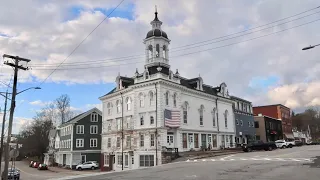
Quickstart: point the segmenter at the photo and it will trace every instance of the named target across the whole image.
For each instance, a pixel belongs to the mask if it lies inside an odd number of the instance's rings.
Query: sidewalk
[[[182,156],[182,157],[176,159],[171,162],[171,163],[176,162],[185,161],[189,159],[190,160],[206,158],[211,157],[221,156],[234,154],[243,153],[243,151],[239,149],[231,149],[233,150],[227,149],[229,150],[222,150],[204,151],[197,151],[191,152]]]

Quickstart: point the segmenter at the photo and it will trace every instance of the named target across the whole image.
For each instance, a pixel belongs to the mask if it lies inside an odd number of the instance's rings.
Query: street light
[[[311,45],[307,47],[305,47],[301,50],[308,50],[320,45],[320,44],[315,45],[311,46]]]
[[[3,150],[3,146],[4,142],[3,143],[4,133],[5,121],[6,113],[7,99],[11,100],[8,96],[8,94],[13,94],[11,93],[6,92],[0,92],[0,95],[4,97],[5,97],[5,107],[3,117],[2,127],[1,136],[1,144],[0,155],[0,159],[2,159]],[[17,93],[15,94],[17,95],[28,90],[33,89],[42,89],[39,87],[31,87],[29,88],[28,88]],[[9,162],[6,161],[9,161],[8,153],[9,153],[7,148],[6,146],[5,155],[5,164]],[[6,169],[4,171],[7,175],[7,169]],[[0,173],[1,171],[1,163],[0,165]],[[6,94],[4,95],[3,93],[4,93]],[[5,145],[8,146],[8,145],[9,144]]]

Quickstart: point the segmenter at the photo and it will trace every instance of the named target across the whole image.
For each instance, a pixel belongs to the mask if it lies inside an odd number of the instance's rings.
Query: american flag
[[[175,110],[173,111],[166,109],[164,111],[164,116],[165,126],[172,127],[179,127],[180,125],[180,111]]]

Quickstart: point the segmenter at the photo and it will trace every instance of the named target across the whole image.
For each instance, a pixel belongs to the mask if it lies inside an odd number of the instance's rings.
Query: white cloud
[[[37,101],[33,101],[29,103],[30,105],[41,106],[45,106],[51,103],[50,101],[48,102],[44,102],[40,100],[35,100]]]
[[[91,109],[96,107],[97,108],[102,111],[102,104],[87,104],[86,107],[86,109]]]
[[[143,64],[136,61],[144,61],[144,47],[142,40],[151,28],[149,23],[153,19],[154,5],[157,4],[160,19],[163,23],[163,29],[171,39],[170,62],[172,70],[179,69],[181,76],[192,77],[198,76],[200,71],[205,83],[215,86],[226,81],[230,93],[237,96],[249,98],[254,104],[283,103],[293,108],[304,107],[311,105],[318,105],[320,96],[314,92],[317,88],[315,84],[319,84],[320,66],[318,59],[318,50],[301,51],[301,48],[311,44],[320,43],[315,39],[320,39],[319,22],[257,40],[219,49],[186,56],[174,57],[178,55],[220,46],[260,36],[286,28],[294,26],[319,18],[320,16],[316,15],[280,26],[235,39],[193,48],[178,52],[173,52],[175,47],[215,38],[280,19],[319,6],[318,2],[314,0],[305,0],[302,5],[300,0],[269,1],[257,0],[227,1],[195,0],[186,1],[180,0],[172,1],[168,0],[158,1],[132,0],[125,3],[134,3],[134,20],[129,20],[122,18],[109,18],[88,38],[66,62],[62,67],[67,68],[79,67],[84,69],[62,71],[58,69],[47,82],[82,83],[90,83],[113,82],[119,70],[124,75],[131,76],[137,66],[141,72]],[[34,65],[30,71],[20,73],[22,79],[26,82],[33,80],[29,76],[34,76],[36,80],[44,80],[52,71],[40,70],[35,65],[41,63],[60,63],[72,50],[104,17],[102,13],[92,9],[97,7],[107,9],[115,6],[119,1],[100,0],[92,2],[86,1],[68,1],[67,3],[58,1],[5,1],[0,8],[0,31],[14,38],[0,38],[0,53],[14,54],[32,59],[30,66]],[[265,78],[270,76],[275,76],[279,78],[276,87],[263,87],[265,91],[258,90],[249,86],[253,77]],[[141,53],[140,58],[130,58],[120,63],[138,62],[138,63],[116,66],[120,59],[103,64],[96,62],[77,66],[71,63],[127,56]],[[66,21],[70,14],[69,8],[76,5],[83,6],[84,10],[78,16]],[[3,67],[1,72],[11,74],[6,77],[7,82],[10,78],[13,71],[8,67]],[[10,6],[16,7],[22,11],[11,11]],[[31,13],[35,16],[26,19]],[[94,65],[99,68],[88,68]],[[116,65],[104,68],[107,65]],[[53,69],[55,65],[47,68]]]

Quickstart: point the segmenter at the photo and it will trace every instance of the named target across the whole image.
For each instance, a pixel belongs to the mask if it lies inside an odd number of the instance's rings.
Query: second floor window
[[[111,138],[108,138],[107,143],[107,147],[110,148],[111,146]]]
[[[152,105],[154,96],[152,91],[149,92],[149,96],[150,100],[149,98],[150,102],[149,101],[150,105],[149,103],[150,107]]]
[[[173,104],[175,108],[177,105],[177,95],[178,94],[174,93],[173,98]]]
[[[150,116],[150,124],[154,124],[154,117],[152,116]]]
[[[117,137],[117,141],[116,144],[117,142],[117,147],[120,147],[120,137]]]
[[[169,94],[168,90],[165,94],[165,101],[166,105],[169,105]]]
[[[225,110],[224,116],[225,124],[226,129],[228,126],[228,112],[229,111]]]
[[[118,100],[116,102],[117,109],[117,113],[121,113],[121,102],[122,101]]]
[[[150,146],[155,146],[155,134],[151,134],[150,137]]]
[[[76,128],[76,134],[84,134],[84,125],[77,125]]]
[[[188,114],[188,102],[184,102],[183,109],[183,121],[186,125],[187,124]]]
[[[97,146],[98,142],[97,138],[91,138],[90,141],[90,147],[97,147],[98,145]]]
[[[203,123],[203,115],[204,107],[205,106],[201,105],[199,110],[200,114],[200,116],[199,121],[200,119],[200,124],[202,127]]]
[[[91,125],[90,128],[90,134],[98,134],[98,126],[96,125]]]
[[[76,139],[76,147],[84,147],[84,139]]]
[[[140,107],[144,107],[144,97],[143,93],[140,93],[139,95],[139,99]]]
[[[131,110],[131,98],[129,97],[127,97],[126,102],[128,112],[129,111]]]
[[[142,115],[140,118],[140,125],[144,125],[144,119]]]
[[[126,136],[126,147],[130,148],[131,146],[131,136]]]
[[[109,102],[107,105],[107,109],[108,115],[111,115],[112,109],[112,104]]]
[[[144,147],[144,135],[140,135],[140,147]]]

